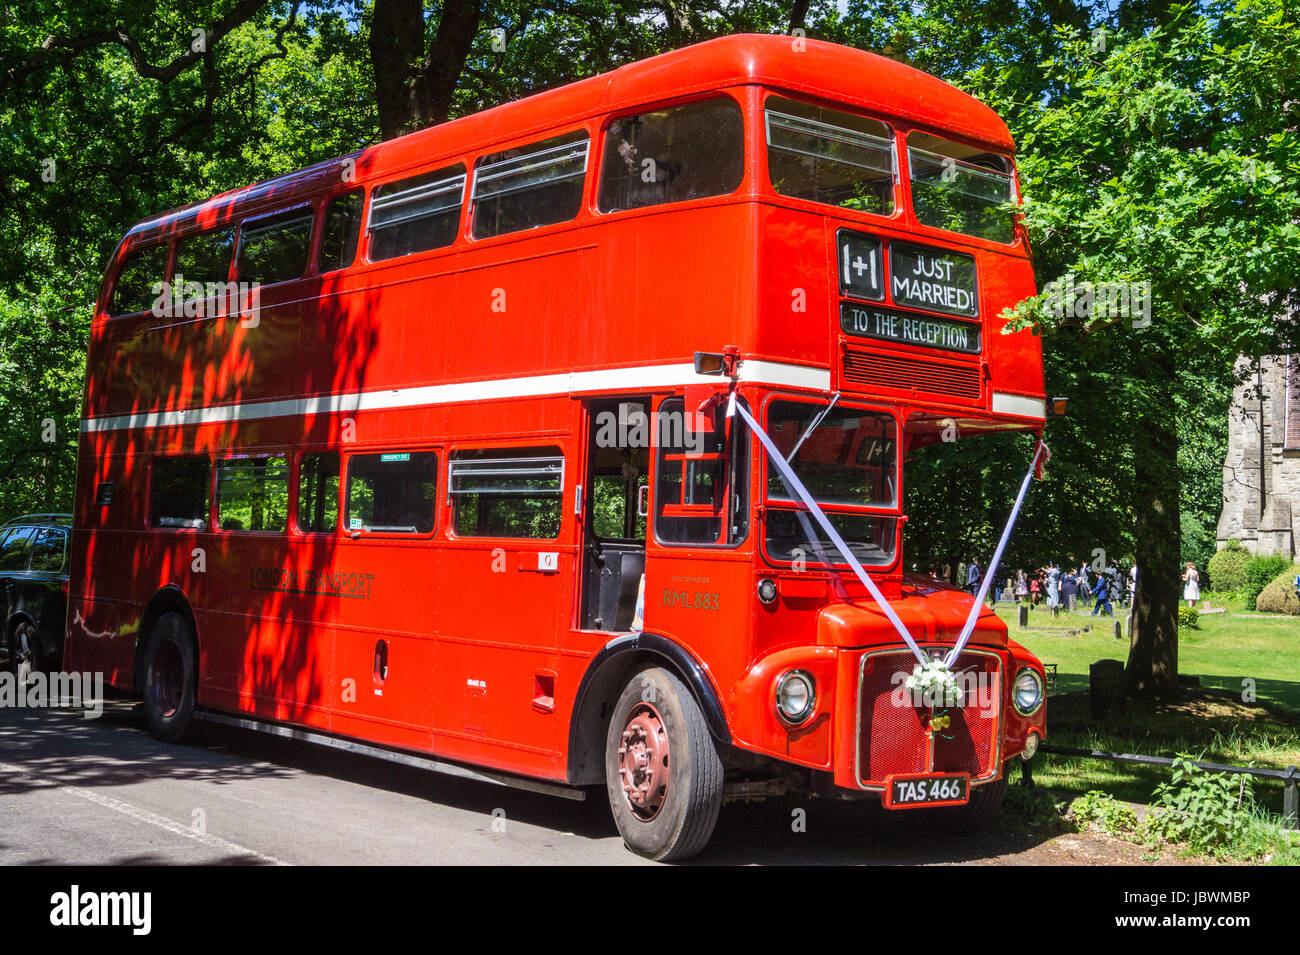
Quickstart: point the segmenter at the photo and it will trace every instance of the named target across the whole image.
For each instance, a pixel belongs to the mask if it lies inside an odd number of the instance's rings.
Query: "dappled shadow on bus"
[[[198,442],[165,424],[173,418],[152,418],[150,428],[126,427],[95,432],[79,463],[78,525],[100,530],[82,537],[87,570],[81,576],[84,595],[120,602],[128,594],[134,606],[112,612],[102,604],[85,604],[87,617],[73,615],[91,652],[90,669],[118,670],[118,680],[130,682],[129,660],[142,624],[145,602],[163,586],[176,586],[196,611],[201,651],[200,698],[219,690],[221,708],[248,710],[266,718],[322,725],[322,714],[337,704],[332,625],[338,620],[340,597],[325,587],[298,585],[333,569],[341,532],[313,534],[290,550],[285,532],[241,533],[238,526],[210,527],[207,517],[195,526],[140,533],[149,523],[150,460],[156,455],[200,454],[214,461],[237,454],[280,454],[289,462],[300,445],[339,448],[358,394],[366,389],[369,358],[380,346],[377,292],[363,289],[339,295],[337,275],[288,282],[264,291],[256,322],[230,315],[184,320],[149,317],[117,354],[100,350],[97,367],[90,368],[90,414],[116,416],[208,409]],[[310,414],[267,415],[259,403],[331,395],[353,396],[321,405]],[[114,482],[114,503],[101,507],[85,489]]]

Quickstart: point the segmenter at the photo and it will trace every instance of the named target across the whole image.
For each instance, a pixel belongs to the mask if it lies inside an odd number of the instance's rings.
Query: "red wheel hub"
[[[670,777],[670,749],[667,731],[660,716],[653,706],[643,702],[632,712],[622,734],[619,750],[619,771],[622,790],[630,808],[638,818],[648,821],[658,813],[666,799]]]

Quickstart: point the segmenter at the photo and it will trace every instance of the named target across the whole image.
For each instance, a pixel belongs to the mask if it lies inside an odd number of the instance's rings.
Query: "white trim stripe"
[[[1046,403],[1042,400],[1020,395],[994,392],[992,396],[992,413],[1042,419],[1046,419]]]
[[[340,394],[82,419],[80,428],[83,433],[210,424],[293,416],[310,416],[518,398],[605,391],[625,392],[694,384],[721,383],[719,376],[696,375],[692,363],[682,363],[589,371]],[[829,369],[749,359],[740,365],[740,380],[770,385],[830,391]]]

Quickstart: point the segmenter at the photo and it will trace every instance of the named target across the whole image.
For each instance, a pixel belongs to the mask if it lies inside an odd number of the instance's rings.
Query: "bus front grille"
[[[976,363],[951,364],[872,353],[846,348],[843,357],[842,376],[845,383],[910,392],[931,392],[976,402],[982,397],[982,381],[981,366]]]
[[[862,785],[881,786],[889,775],[924,773],[969,773],[973,781],[996,777],[1001,690],[999,658],[992,653],[966,650],[954,667],[964,691],[963,705],[939,711],[917,706],[901,685],[917,661],[910,651],[889,651],[864,656],[860,681],[857,773]],[[946,727],[930,729],[931,718],[943,714],[950,720]]]

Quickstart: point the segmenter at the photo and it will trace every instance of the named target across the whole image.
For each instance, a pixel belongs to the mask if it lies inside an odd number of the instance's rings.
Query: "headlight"
[[[815,707],[815,684],[812,676],[804,671],[792,670],[785,674],[778,680],[776,692],[776,706],[779,714],[787,723],[796,724],[804,722],[812,713]]]
[[[1029,715],[1035,712],[1041,704],[1043,699],[1043,680],[1035,671],[1027,667],[1020,670],[1015,679],[1012,692],[1013,702],[1018,712],[1024,715]]]
[[[757,593],[761,602],[765,604],[770,604],[776,599],[778,590],[776,583],[767,577],[758,582]]]

